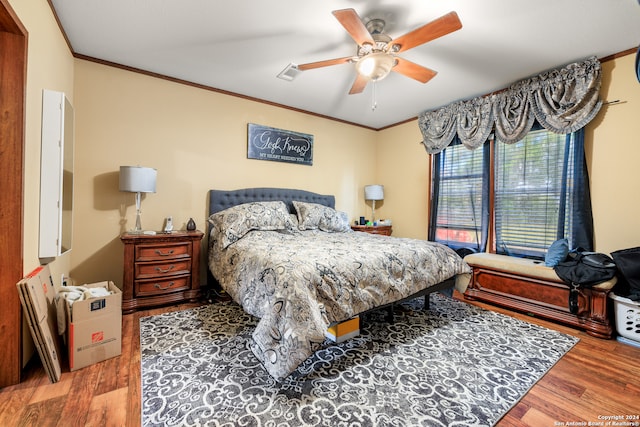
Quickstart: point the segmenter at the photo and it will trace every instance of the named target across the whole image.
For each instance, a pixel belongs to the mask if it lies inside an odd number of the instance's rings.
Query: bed
[[[296,189],[252,188],[231,191],[209,190],[209,218],[208,263],[211,276],[246,312],[260,319],[252,336],[251,348],[271,376],[280,382],[323,345],[327,328],[332,324],[406,299],[428,294],[454,285],[463,293],[469,280],[471,269],[452,249],[434,242],[378,235],[352,231],[346,214],[335,210],[335,197]]]

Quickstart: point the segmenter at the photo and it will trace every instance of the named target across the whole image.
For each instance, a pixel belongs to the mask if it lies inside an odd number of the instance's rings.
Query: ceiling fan
[[[355,57],[351,56],[298,65],[297,69],[302,71],[345,63],[355,63],[357,76],[348,94],[362,93],[369,81],[376,82],[386,77],[390,72],[394,71],[423,83],[429,82],[438,72],[396,56],[400,53],[458,30],[463,27],[456,12],[451,12],[397,38],[393,39],[384,33],[385,20],[379,19],[373,19],[364,24],[354,9],[334,10],[332,13],[358,45]]]

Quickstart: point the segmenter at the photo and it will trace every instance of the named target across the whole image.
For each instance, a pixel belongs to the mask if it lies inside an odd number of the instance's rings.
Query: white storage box
[[[617,333],[621,336],[640,343],[640,303],[614,294],[613,292],[608,295],[614,300],[614,307]]]

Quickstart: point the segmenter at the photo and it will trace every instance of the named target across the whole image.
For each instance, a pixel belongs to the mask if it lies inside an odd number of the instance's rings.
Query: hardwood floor
[[[617,425],[640,425],[640,365],[640,349],[611,340],[597,339],[577,330],[484,304],[474,304],[548,327],[580,338],[580,342],[566,355],[499,421],[498,426],[544,426],[575,425],[601,422],[607,426],[604,416],[622,416]],[[141,423],[139,317],[193,307],[200,304],[184,304],[173,307],[142,311],[123,316],[122,355],[71,373],[64,365],[61,381],[51,384],[36,355],[26,370],[21,384],[0,389],[0,426],[137,426]],[[630,420],[624,417],[637,417]]]

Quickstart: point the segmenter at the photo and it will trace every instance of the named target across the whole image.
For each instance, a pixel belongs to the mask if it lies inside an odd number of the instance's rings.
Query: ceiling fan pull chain
[[[377,107],[376,92],[376,82],[375,79],[372,83],[372,105],[371,107],[372,111],[375,111]]]

